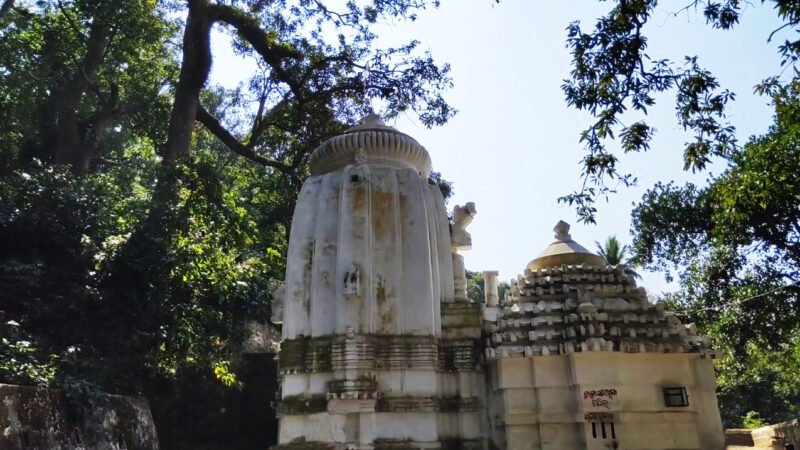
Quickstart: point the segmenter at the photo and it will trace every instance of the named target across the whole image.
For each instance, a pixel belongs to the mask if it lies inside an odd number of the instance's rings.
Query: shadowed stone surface
[[[0,450],[158,450],[159,444],[147,400],[141,398],[106,395],[98,395],[81,404],[74,405],[64,399],[63,391],[31,387],[0,384]]]

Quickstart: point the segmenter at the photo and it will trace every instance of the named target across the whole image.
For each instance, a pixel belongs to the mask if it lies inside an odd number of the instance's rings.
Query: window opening
[[[688,406],[689,404],[687,391],[685,387],[672,387],[670,388],[664,388],[663,392],[664,394],[665,405],[668,407],[681,407]]]

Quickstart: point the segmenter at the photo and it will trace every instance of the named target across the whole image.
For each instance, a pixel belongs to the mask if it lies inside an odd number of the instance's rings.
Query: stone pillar
[[[497,279],[499,272],[497,271],[483,271],[484,286],[485,300],[487,306],[497,306],[499,302],[498,284]]]
[[[468,301],[466,285],[466,279],[464,257],[458,253],[461,251],[471,250],[472,244],[471,235],[466,231],[466,227],[471,223],[476,213],[475,204],[470,202],[463,206],[457,205],[454,207],[453,214],[454,221],[451,228],[451,240],[453,259],[454,287],[454,297],[456,301]]]
[[[456,301],[466,301],[468,300],[466,279],[464,257],[458,253],[454,252],[453,255],[454,283],[454,297]]]

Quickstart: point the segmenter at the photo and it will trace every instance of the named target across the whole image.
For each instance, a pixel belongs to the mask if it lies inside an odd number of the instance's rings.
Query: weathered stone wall
[[[142,398],[102,395],[93,396],[78,404],[66,400],[63,391],[25,386],[0,384],[0,431],[0,450],[157,450],[159,445],[149,406],[146,400]]]
[[[800,449],[800,419],[793,420],[766,426],[755,429],[733,429],[725,430],[725,436],[726,450],[762,449],[769,450]]]

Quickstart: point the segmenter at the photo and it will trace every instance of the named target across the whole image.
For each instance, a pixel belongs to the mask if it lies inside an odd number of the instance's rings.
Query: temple
[[[430,154],[414,139],[386,125],[373,114],[360,125],[323,143],[310,157],[311,176],[305,181],[294,212],[285,282],[273,291],[273,322],[282,323],[280,356],[279,449],[723,449],[724,439],[715,394],[713,351],[692,325],[684,325],[660,303],[652,303],[623,266],[612,266],[571,239],[566,222],[556,224],[554,242],[529,263],[501,300],[497,291],[497,272],[485,271],[485,301],[468,300],[462,251],[471,249],[472,240],[467,228],[477,211],[473,203],[455,207],[449,218],[439,187],[429,182]]]

